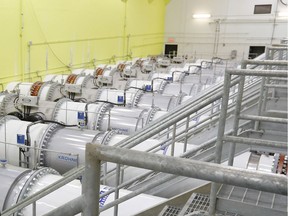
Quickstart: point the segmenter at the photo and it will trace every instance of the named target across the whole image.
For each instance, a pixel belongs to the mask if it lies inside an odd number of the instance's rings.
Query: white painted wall
[[[279,18],[277,15],[279,11],[288,11],[287,7],[281,4],[279,0],[201,0],[171,0],[166,8],[165,29],[165,41],[167,45],[171,39],[175,41],[173,44],[178,44],[178,55],[186,54],[198,58],[211,58],[213,55],[224,58],[230,58],[230,54],[232,50],[237,50],[237,59],[240,60],[248,57],[249,50],[249,46],[265,46],[274,43],[279,43],[280,39],[287,37],[287,18]],[[259,15],[253,14],[255,4],[272,4],[272,14]],[[192,15],[196,13],[211,13],[211,18],[203,20],[193,19]],[[215,41],[216,21],[219,20],[219,42]],[[287,0],[282,1],[287,2]]]

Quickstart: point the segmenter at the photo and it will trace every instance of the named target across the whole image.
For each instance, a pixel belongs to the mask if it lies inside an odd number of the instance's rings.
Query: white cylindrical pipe
[[[86,103],[82,103],[67,101],[59,101],[59,106],[60,107],[56,106],[52,119],[52,120],[56,121],[61,122],[67,125],[77,125],[78,123],[78,112],[85,112],[85,109]],[[100,110],[103,105],[102,103],[99,103],[95,104],[91,104],[87,105],[87,109],[88,113],[87,118],[88,116],[87,128],[93,130],[97,129],[98,128],[97,124],[99,124],[98,120],[100,120],[98,115],[102,114]]]
[[[98,91],[98,95],[97,100],[106,101],[117,104],[119,104],[118,97],[123,97],[123,101],[124,99],[124,90],[107,89],[103,88]],[[126,105],[131,105],[135,96],[135,91],[131,90],[127,90],[126,93]],[[139,89],[138,92],[140,91]]]
[[[146,109],[133,108],[119,107],[114,107],[109,110],[107,110],[103,116],[103,118],[100,128],[99,126],[99,130],[104,131],[110,130],[111,129],[116,131],[117,133],[129,135],[134,133],[136,131],[143,128],[145,126],[145,122],[144,115],[147,111]]]
[[[21,172],[17,172],[18,178],[16,182],[16,176],[14,177],[16,183],[11,185],[6,184],[9,188],[2,191],[6,194],[0,194],[8,200],[14,200],[14,204],[20,201],[25,197],[28,197],[43,189],[57,181],[61,180],[63,177],[57,174],[51,169],[45,168],[37,171],[30,171],[25,169]],[[36,201],[36,215],[43,215],[60,206],[80,196],[81,196],[82,186],[80,180],[73,180],[55,191]],[[152,207],[165,201],[167,199],[144,194],[139,194],[139,195],[120,204],[118,210],[120,216],[134,215]],[[113,201],[114,201],[114,193],[112,193],[106,197],[101,199],[100,203],[100,207]],[[32,204],[21,210],[22,216],[29,216],[33,215],[33,211]],[[113,207],[101,213],[100,216],[108,216],[113,215]],[[110,189],[109,187],[100,184],[100,193],[104,193]],[[119,198],[132,192],[122,189],[119,192]],[[0,175],[9,175],[6,169],[2,167],[0,170]],[[8,166],[12,179],[15,172],[11,166]],[[12,206],[6,206],[6,209]],[[12,195],[14,197],[8,197]],[[17,190],[19,190],[17,194]]]
[[[7,159],[9,164],[17,166],[19,165],[19,153],[20,149],[14,144],[17,144],[17,135],[24,135],[25,140],[27,140],[26,131],[27,126],[32,123],[9,118],[6,118],[6,120],[0,119],[4,122],[0,126],[0,158]],[[31,143],[29,144],[34,148],[36,142],[36,147],[38,147],[43,134],[49,125],[43,124],[37,124],[32,126],[31,126],[29,130]],[[39,152],[37,152],[36,157],[38,158],[35,158],[34,150],[30,150],[29,158],[29,167],[34,167],[34,162],[38,162]],[[25,147],[25,145],[22,146]],[[22,157],[23,159],[23,154]]]

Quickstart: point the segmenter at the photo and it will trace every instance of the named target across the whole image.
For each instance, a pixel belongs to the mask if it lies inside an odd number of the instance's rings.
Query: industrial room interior
[[[0,7],[2,28],[0,44],[0,208],[0,216],[61,216],[65,215],[102,216],[235,216],[286,216],[288,212],[287,202],[287,136],[288,110],[287,106],[288,46],[288,0],[244,0],[240,2],[236,0],[96,0],[0,0]]]

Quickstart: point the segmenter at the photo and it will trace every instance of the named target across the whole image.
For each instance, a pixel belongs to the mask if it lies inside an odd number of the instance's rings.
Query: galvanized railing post
[[[175,144],[176,140],[175,142],[176,134],[176,124],[173,124],[173,128],[172,139],[171,152],[171,156],[174,156],[175,146]]]
[[[93,157],[92,152],[94,148],[93,149],[93,144],[88,144],[86,145],[85,160],[85,171],[83,187],[83,194],[85,198],[85,204],[83,208],[83,216],[89,216],[93,215],[98,216],[99,214],[99,210],[100,188],[101,166],[101,161]]]
[[[220,117],[218,125],[218,130],[216,146],[215,151],[215,163],[219,163],[221,162],[222,150],[223,140],[225,129],[226,120],[227,112],[229,97],[229,92],[231,80],[231,76],[230,73],[225,72],[224,82],[223,91],[222,103]],[[209,215],[215,215],[216,203],[216,197],[218,188],[218,184],[214,182],[212,182],[210,196]]]
[[[189,125],[190,117],[189,115],[186,119],[186,123],[185,134],[184,147],[183,152],[185,153],[187,150],[188,137]]]
[[[240,76],[240,81],[238,85],[238,93],[235,106],[235,110],[233,128],[233,136],[237,136],[239,125],[239,117],[241,110],[243,94],[245,81],[245,76],[241,75],[243,76]],[[235,151],[235,143],[231,142],[230,147],[228,159],[228,164],[229,166],[233,166],[234,157]],[[246,69],[247,64],[242,64],[241,67],[242,69]]]
[[[119,164],[117,164],[116,171],[115,186],[115,192],[114,194],[115,196],[114,197],[116,201],[119,197],[119,191],[120,177],[121,165]],[[117,203],[114,207],[114,216],[118,216],[118,205]]]

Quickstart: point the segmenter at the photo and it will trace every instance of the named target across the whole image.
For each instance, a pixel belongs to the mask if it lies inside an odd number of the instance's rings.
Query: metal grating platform
[[[249,214],[265,216],[265,215],[269,216],[272,215],[274,216],[279,215],[287,216],[287,197],[281,195],[268,193],[250,189],[244,188],[228,185],[222,185],[219,190],[217,197],[217,210],[237,211],[236,213],[244,215],[249,215]]]
[[[178,215],[181,210],[181,208],[179,207],[172,206],[166,205],[163,209],[158,215],[159,216],[178,216]]]
[[[210,200],[208,195],[199,194],[195,193],[193,193],[179,214],[179,216],[183,216],[191,213],[195,211],[208,211],[209,205]]]

